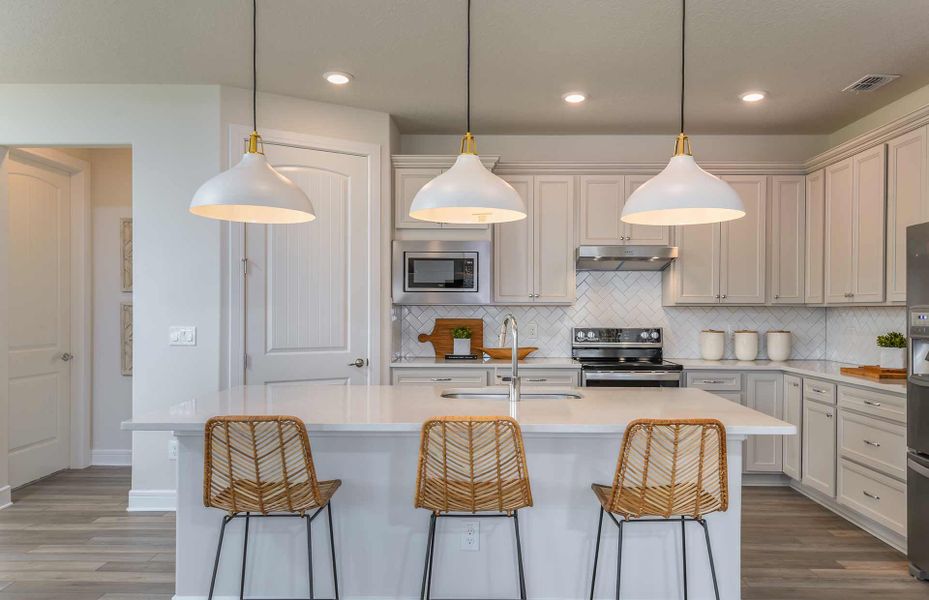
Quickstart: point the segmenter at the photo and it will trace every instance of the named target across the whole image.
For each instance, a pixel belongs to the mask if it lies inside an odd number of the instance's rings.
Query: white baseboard
[[[0,510],[8,507],[12,505],[11,492],[11,486],[8,485],[0,487]]]
[[[131,449],[93,449],[91,452],[91,465],[96,466],[131,466]]]
[[[790,485],[790,478],[782,473],[743,473],[742,482],[743,487],[785,487]]]
[[[129,490],[127,512],[168,512],[176,510],[176,490]]]

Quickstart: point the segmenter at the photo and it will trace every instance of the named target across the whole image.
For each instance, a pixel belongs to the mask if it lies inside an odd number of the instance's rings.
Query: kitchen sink
[[[442,391],[441,397],[453,399],[476,399],[509,400],[509,389],[505,387],[487,387],[485,388],[456,388]],[[550,390],[535,389],[522,389],[520,396],[522,400],[548,399],[552,400],[563,399],[582,399],[584,395],[577,391],[556,389]]]

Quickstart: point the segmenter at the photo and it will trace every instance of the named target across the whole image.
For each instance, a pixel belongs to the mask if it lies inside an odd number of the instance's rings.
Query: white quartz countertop
[[[276,384],[272,385],[239,386],[225,391],[210,393],[155,412],[140,415],[122,424],[125,430],[144,431],[201,432],[208,417],[224,415],[294,415],[306,422],[309,431],[372,432],[418,432],[426,418],[445,415],[508,415],[518,419],[525,433],[573,434],[582,433],[622,433],[631,421],[641,418],[679,419],[714,418],[722,421],[730,435],[776,435],[797,433],[793,425],[699,389],[675,388],[579,388],[572,390],[584,396],[578,399],[525,399],[516,404],[496,399],[447,399],[440,396],[445,386]],[[534,388],[526,386],[522,393],[532,392]]]
[[[748,371],[752,370],[777,371],[818,378],[877,390],[890,393],[905,394],[906,390],[905,379],[899,382],[882,382],[841,374],[840,367],[854,367],[859,365],[821,360],[806,360],[776,361],[765,360],[747,361],[729,360],[711,361],[699,359],[685,359],[669,358],[668,360],[682,365],[687,370],[731,370]]]
[[[444,367],[442,368],[457,367],[484,368],[504,367],[508,369],[511,365],[511,361],[498,359],[474,360],[448,360],[436,357],[418,357],[401,359],[391,362],[390,367],[395,368]],[[529,357],[519,361],[519,369],[548,368],[580,369],[579,363],[568,357]]]

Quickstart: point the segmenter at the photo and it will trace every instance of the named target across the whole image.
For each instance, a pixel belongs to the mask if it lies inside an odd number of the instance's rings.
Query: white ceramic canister
[[[757,358],[759,342],[758,332],[751,330],[739,330],[734,333],[734,351],[736,359],[743,361],[752,361]]]
[[[700,332],[700,348],[701,358],[705,360],[719,360],[723,358],[725,350],[725,335],[723,331],[713,330],[704,330]]]
[[[785,361],[789,359],[791,350],[791,332],[782,330],[771,330],[766,333],[766,339],[767,355],[770,360],[775,361]]]

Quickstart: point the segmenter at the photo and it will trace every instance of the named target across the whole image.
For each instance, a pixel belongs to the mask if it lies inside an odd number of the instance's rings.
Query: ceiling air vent
[[[871,92],[883,86],[900,77],[900,75],[892,74],[868,74],[849,85],[842,90],[844,92]]]

